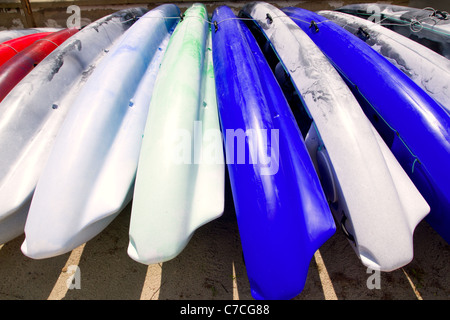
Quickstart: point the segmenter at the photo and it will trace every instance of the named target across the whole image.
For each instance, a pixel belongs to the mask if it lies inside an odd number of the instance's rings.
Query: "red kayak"
[[[40,33],[36,33],[23,36],[13,39],[0,43],[0,66],[2,65],[11,58],[18,53],[36,41],[42,38],[51,34],[53,32],[42,32]]]
[[[18,82],[22,79],[38,64],[49,54],[68,38],[78,32],[78,28],[69,28],[53,33],[34,42],[34,43],[15,55],[0,67],[0,101],[2,101],[7,94],[13,89]]]

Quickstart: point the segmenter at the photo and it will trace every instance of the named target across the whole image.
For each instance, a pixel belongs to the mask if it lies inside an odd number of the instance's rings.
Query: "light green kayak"
[[[216,100],[211,48],[211,34],[207,11],[203,4],[194,4],[185,13],[184,19],[177,26],[171,38],[156,81],[143,139],[137,172],[130,226],[130,241],[128,249],[129,256],[139,262],[146,264],[162,262],[172,259],[182,251],[197,228],[206,223],[221,216],[224,208],[224,184],[225,172],[223,151]]]

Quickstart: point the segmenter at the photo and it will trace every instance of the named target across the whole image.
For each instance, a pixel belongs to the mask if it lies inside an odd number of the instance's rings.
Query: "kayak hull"
[[[214,133],[220,132],[217,111],[213,65],[211,59],[210,32],[206,7],[201,4],[194,4],[184,13],[184,18],[177,26],[170,40],[157,77],[149,110],[138,165],[131,215],[128,254],[132,259],[144,264],[158,263],[172,259],[182,251],[197,228],[221,216],[224,208],[224,170],[222,141]],[[206,145],[214,156],[210,161],[202,160],[202,155]]]
[[[53,145],[56,136],[70,108],[72,102],[110,46],[131,24],[130,17],[144,13],[140,10],[130,9],[107,16],[87,26],[54,51],[35,68],[20,82],[0,104],[0,147],[4,152],[0,160],[0,226],[4,220],[25,208],[27,212],[38,180]],[[6,242],[24,232],[25,219],[13,229],[18,231],[8,236],[4,233],[0,233],[0,243]]]
[[[386,59],[357,37],[320,15],[298,8],[286,8],[282,10],[300,27],[308,34],[327,56],[346,81],[369,119],[377,130],[407,174],[430,206],[430,212],[426,219],[445,240],[450,241],[449,208],[450,198],[450,169],[447,165],[450,161],[450,118],[445,110],[411,79]],[[319,32],[314,32],[308,27],[312,20],[321,25]],[[367,78],[366,73],[372,75]]]
[[[35,42],[36,41],[50,34],[50,32],[44,32],[40,33],[36,33],[28,35],[23,36],[15,39],[10,40],[0,43],[0,66],[2,65],[16,54]]]
[[[450,61],[432,50],[420,44],[382,26],[356,16],[334,11],[320,11],[319,14],[339,25],[358,37],[387,59],[409,77],[429,95],[435,100],[450,114]]]
[[[238,21],[230,8],[224,6],[214,10],[213,21],[218,23],[218,28],[213,33],[213,52],[221,125],[224,136],[227,164],[245,263],[250,284],[252,296],[256,299],[290,299],[298,295],[303,290],[312,256],[321,245],[335,233],[335,224],[312,162],[308,154],[303,138],[281,89],[276,80],[256,41],[243,21]]]
[[[66,29],[50,34],[40,39],[20,52],[3,64],[0,68],[0,101],[2,101],[7,94],[37,65],[49,54],[67,39],[79,31],[75,28],[69,28],[71,29]]]
[[[56,139],[50,155],[37,184],[25,228],[26,238],[21,250],[28,256],[34,258],[46,258],[65,253],[88,241],[101,232],[123,209],[131,200],[139,153],[152,87],[166,44],[179,15],[179,9],[174,5],[162,5],[145,14],[127,30],[108,51],[107,55],[100,62],[75,99]],[[111,69],[112,65],[121,67]],[[146,96],[141,97],[143,89]]]
[[[305,140],[310,155],[314,163],[334,216],[364,265],[383,271],[392,271],[409,263],[413,257],[413,229],[429,213],[429,207],[362,110],[357,100],[342,78],[319,48],[311,39],[309,35],[280,10],[266,3],[254,3],[244,6],[241,16],[256,19],[255,33],[259,34],[268,55],[277,57],[286,75],[279,73],[279,81],[291,86],[292,95],[297,94],[302,101],[297,107],[304,109],[313,122],[310,126],[304,128]]]

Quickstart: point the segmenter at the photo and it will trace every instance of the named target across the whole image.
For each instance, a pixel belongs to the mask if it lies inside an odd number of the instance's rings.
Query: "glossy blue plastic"
[[[256,41],[243,21],[237,20],[230,8],[223,6],[215,10],[212,19],[213,23],[217,22],[216,27],[212,26],[213,55],[218,105],[222,131],[225,141],[226,158],[246,267],[252,294],[255,299],[290,299],[296,296],[303,290],[310,262],[315,252],[335,231],[334,221],[316,173],[293,114],[274,75]],[[245,162],[242,157],[243,148],[238,141],[243,137],[237,133],[252,133],[245,140]],[[270,157],[270,161],[262,161],[260,155]]]
[[[404,169],[431,207],[431,211],[425,220],[450,244],[450,117],[444,110],[415,83],[386,59],[357,37],[336,24],[317,14],[304,9],[291,7],[282,9],[297,25],[305,31],[331,61],[346,81],[359,101],[366,114],[380,133]]]

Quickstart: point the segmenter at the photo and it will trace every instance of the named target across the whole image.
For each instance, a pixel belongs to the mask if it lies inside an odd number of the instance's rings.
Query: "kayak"
[[[60,31],[63,29],[61,28],[56,28],[45,27],[41,28],[34,28],[18,29],[4,30],[0,31],[0,43],[14,39],[27,35],[34,34],[34,33],[51,32],[55,32]]]
[[[217,109],[213,68],[211,57],[210,30],[206,7],[202,4],[193,4],[184,13],[183,20],[179,22],[171,37],[156,80],[146,122],[138,164],[131,214],[129,237],[128,255],[134,260],[144,264],[158,263],[172,259],[182,251],[197,228],[221,216],[224,209],[224,182],[225,176],[222,144]]]
[[[69,28],[51,34],[38,40],[33,44],[29,46],[3,64],[0,68],[0,103],[4,98],[14,87],[18,83],[50,53],[71,36],[78,32],[78,29],[74,28]]]
[[[421,44],[450,59],[450,14],[444,11],[435,9],[428,7],[423,9],[389,4],[355,4],[347,5],[337,9],[339,11],[360,16],[364,18],[369,19],[386,27]]]
[[[355,16],[340,12],[332,11],[318,11],[320,15],[332,21],[358,37],[387,59],[401,70],[444,108],[450,114],[450,60],[430,49],[418,43],[380,25],[364,19]]]
[[[0,243],[4,243],[24,233],[24,227],[33,193],[42,170],[49,155],[56,136],[70,108],[71,103],[92,73],[98,63],[105,55],[110,47],[134,22],[133,17],[140,16],[144,13],[143,9],[126,9],[100,19],[88,25],[70,38],[51,53],[19,83],[0,104],[0,148],[2,152],[0,159]]]
[[[26,237],[21,250],[28,256],[34,258],[46,258],[66,253],[85,243],[101,232],[121,211],[130,202],[143,133],[153,86],[166,45],[180,14],[178,7],[174,5],[162,5],[145,14],[126,31],[109,51],[96,68],[77,96],[55,140],[54,146],[37,184],[25,228]]]
[[[36,33],[24,36],[10,40],[0,43],[0,66],[2,65],[16,54],[35,42],[35,41],[40,39],[52,33],[49,32],[43,32],[41,33]]]
[[[328,201],[337,221],[363,264],[373,269],[384,271],[392,271],[409,263],[413,257],[413,229],[429,213],[429,207],[378,133],[363,112],[358,102],[342,78],[316,44],[310,39],[308,35],[280,10],[267,3],[253,3],[243,7],[241,16],[256,19],[257,25],[251,29],[264,35],[259,37],[270,45],[260,44],[267,50],[273,48],[286,74],[278,73],[279,82],[291,83],[292,90],[297,92],[313,123],[308,129],[305,140],[310,155],[315,165]]]
[[[217,90],[217,98],[222,131],[224,135],[227,164],[245,263],[252,296],[256,299],[290,299],[300,294],[304,287],[311,259],[319,247],[335,233],[335,224],[324,193],[294,116],[280,87],[255,39],[243,21],[239,21],[229,7],[221,6],[213,12],[212,22],[218,25],[212,33],[214,67]],[[245,156],[245,161],[239,160]]]
[[[346,81],[359,101],[365,113],[430,206],[430,212],[426,219],[433,228],[448,242],[450,238],[450,172],[450,119],[448,113],[409,77],[360,39],[334,23],[319,15],[299,8],[286,8],[282,10],[300,26],[323,51]],[[318,33],[309,28],[312,21],[319,27]]]

